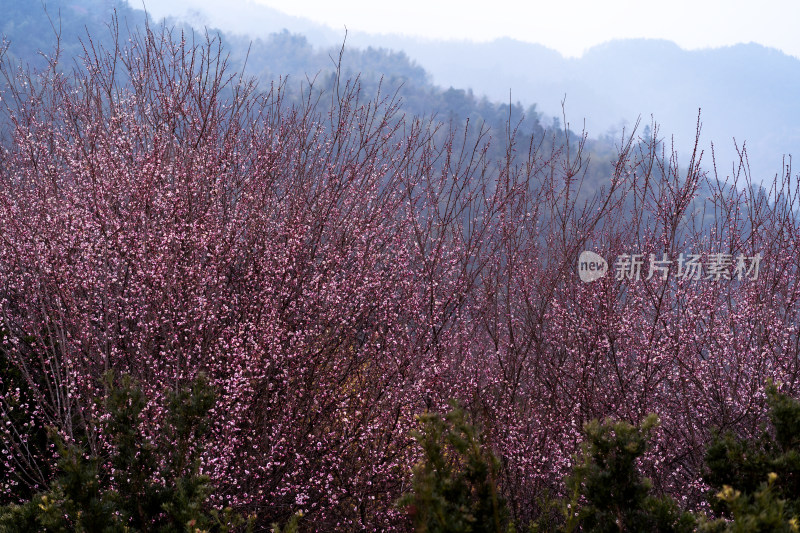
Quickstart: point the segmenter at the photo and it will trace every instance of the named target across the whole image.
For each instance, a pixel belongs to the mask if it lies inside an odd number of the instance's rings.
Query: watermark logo
[[[579,261],[579,265],[578,270],[581,281],[586,282],[594,281],[605,276],[608,271],[608,263],[603,257],[598,254],[591,251],[584,251],[580,254]]]
[[[649,254],[646,262],[644,254],[620,254],[613,263],[613,270],[616,281],[628,279],[633,281],[650,280],[657,275],[664,281],[672,270],[677,280],[694,281],[757,280],[760,272],[761,256],[760,252],[750,257],[743,254],[712,253],[704,260],[700,254],[688,254],[682,253],[675,259],[669,258],[665,252],[660,258],[653,254]],[[578,262],[578,273],[582,282],[591,282],[606,276],[609,271],[608,262],[599,254],[589,251],[585,251],[580,254]]]

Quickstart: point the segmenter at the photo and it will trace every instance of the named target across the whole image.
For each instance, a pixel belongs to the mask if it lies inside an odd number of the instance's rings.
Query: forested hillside
[[[474,141],[482,128],[490,130],[488,134],[495,139],[488,157],[496,159],[504,156],[504,140],[509,122],[516,131],[520,142],[527,143],[532,137],[546,149],[563,141],[565,130],[561,117],[544,117],[532,106],[525,108],[517,102],[497,102],[475,96],[469,88],[443,88],[432,85],[428,74],[405,54],[382,48],[358,49],[348,45],[346,39],[339,45],[327,48],[313,47],[306,37],[285,31],[273,34],[267,38],[252,40],[246,37],[225,34],[211,27],[209,35],[220,40],[228,57],[228,69],[257,78],[263,86],[273,83],[286,83],[290,98],[301,99],[300,90],[313,80],[317,88],[328,88],[339,67],[342,80],[359,78],[363,97],[372,97],[380,89],[384,96],[397,98],[402,104],[402,112],[408,116],[431,116],[438,122],[460,129],[469,122]],[[87,31],[92,37],[92,44],[110,46],[108,26],[111,15],[116,12],[121,27],[141,25],[147,18],[143,11],[129,8],[125,1],[98,0],[91,2],[47,2],[47,12],[34,3],[2,2],[8,14],[2,33],[9,42],[6,60],[13,62],[19,59],[40,69],[46,63],[39,51],[54,50],[56,35],[60,35],[63,58],[78,57],[87,43]],[[593,161],[583,169],[587,174],[587,182],[593,187],[607,183],[619,138],[587,138],[585,153]],[[205,38],[204,29],[178,26],[171,30],[177,39],[183,30],[187,39],[202,42]],[[582,132],[570,123],[569,135],[576,141]],[[67,59],[62,66],[71,69],[71,61]]]
[[[649,117],[610,133],[583,131],[583,123],[571,123],[569,105],[563,110],[567,115],[545,116],[533,104],[525,107],[517,101],[499,101],[477,96],[469,87],[442,87],[434,85],[429,74],[403,52],[384,48],[349,46],[345,32],[341,43],[330,47],[313,46],[306,36],[282,31],[257,39],[222,32],[212,27],[195,28],[170,21],[174,38],[185,32],[184,38],[200,43],[209,35],[223,44],[229,70],[255,78],[264,86],[274,83],[285,84],[287,97],[298,101],[311,81],[318,90],[328,89],[337,75],[343,80],[358,79],[363,97],[370,98],[378,92],[400,104],[402,113],[410,117],[432,117],[435,121],[458,130],[469,125],[468,141],[474,142],[479,138],[493,139],[486,157],[493,161],[503,158],[510,125],[519,144],[536,144],[540,151],[551,151],[562,144],[566,133],[575,145],[583,142],[581,174],[585,183],[582,190],[591,192],[607,186],[618,150],[631,137],[646,151],[657,145],[664,157],[670,157],[674,141],[671,131],[666,131]],[[148,22],[156,27],[161,23],[152,20],[141,9],[132,9],[125,0],[62,1],[48,2],[45,6],[7,1],[2,5],[8,14],[2,30],[8,45],[5,58],[13,64],[19,59],[38,69],[47,63],[41,52],[54,49],[57,39],[61,44],[62,67],[72,68],[69,58],[79,57],[85,46],[111,46],[108,27],[114,13],[123,29]],[[682,166],[692,165],[693,132],[683,131],[677,163]],[[731,169],[739,163],[720,159],[716,161],[722,179],[737,178],[743,183],[749,174]],[[712,181],[716,181],[711,154],[701,135],[697,157]],[[708,189],[701,196],[713,194]]]
[[[703,134],[700,145],[706,153],[704,168],[712,170],[711,142],[716,152],[716,167],[723,178],[738,173],[738,149],[747,146],[749,164],[755,183],[768,183],[782,171],[782,157],[796,152],[800,139],[796,125],[800,118],[795,96],[800,90],[800,58],[747,40],[742,34],[737,44],[703,49],[685,49],[670,41],[644,38],[630,38],[595,44],[578,57],[567,57],[537,42],[540,36],[535,31],[515,39],[504,37],[486,42],[415,37],[404,34],[384,34],[361,27],[349,31],[348,42],[355,48],[381,47],[403,51],[427,71],[434,83],[441,87],[471,88],[476,95],[498,102],[507,102],[509,93],[526,108],[534,104],[544,115],[562,117],[562,102],[566,98],[566,116],[576,130],[585,122],[591,137],[618,136],[624,124],[630,128],[640,116],[648,123],[651,116],[663,125],[662,135],[674,144],[683,159],[688,158],[694,144],[697,113],[702,107]],[[324,48],[340,45],[346,28],[340,25],[330,27],[308,19],[288,16],[262,2],[250,0],[228,0],[224,5],[205,0],[164,0],[148,7],[159,16],[173,16],[198,28],[216,24],[227,33],[262,38],[283,28],[306,36],[313,45]],[[648,35],[649,24],[626,28],[634,35]],[[553,20],[550,27],[566,24],[566,20]],[[532,28],[544,20],[537,17]],[[600,11],[613,12],[607,5]]]

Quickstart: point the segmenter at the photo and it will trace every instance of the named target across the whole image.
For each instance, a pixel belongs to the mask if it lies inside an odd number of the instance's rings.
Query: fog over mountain
[[[566,115],[572,126],[579,128],[583,118],[590,134],[596,135],[634,123],[639,115],[646,124],[652,115],[661,125],[661,135],[675,135],[676,146],[682,151],[688,150],[693,140],[699,109],[702,126],[702,146],[708,151],[713,140],[719,165],[735,159],[734,138],[740,147],[745,140],[753,173],[769,177],[780,170],[781,156],[795,151],[800,144],[800,106],[795,99],[800,92],[800,61],[775,50],[751,43],[716,49],[685,51],[668,41],[639,39],[615,41],[594,47],[579,59],[566,59],[542,46],[505,40],[484,44],[453,44],[428,45],[429,61],[408,47],[407,52],[433,74],[437,83],[459,86],[469,83],[474,90],[495,99],[508,98],[508,92],[525,103],[537,103],[539,109],[548,114],[560,113],[560,101],[566,97]],[[459,57],[471,57],[470,64],[461,66],[454,62]]]
[[[713,49],[687,51],[668,41],[640,39],[619,40],[595,46],[578,59],[568,59],[543,46],[505,38],[486,43],[429,40],[399,35],[381,35],[349,30],[346,45],[355,47],[380,46],[403,51],[428,72],[433,82],[443,87],[468,88],[495,101],[518,101],[527,106],[535,104],[539,113],[562,118],[562,100],[570,127],[578,131],[585,125],[589,136],[619,135],[624,127],[628,129],[641,117],[643,127],[654,118],[668,144],[672,137],[682,159],[693,146],[699,109],[702,126],[701,148],[705,150],[703,161],[708,169],[712,164],[710,147],[713,140],[719,175],[730,175],[736,156],[734,139],[740,148],[745,142],[754,181],[764,181],[781,171],[782,157],[796,151],[800,144],[800,105],[796,99],[800,91],[800,60],[776,50],[752,43]],[[231,0],[222,4],[211,0],[167,0],[145,7],[157,19],[168,16],[199,26],[207,26],[255,38],[285,29],[305,35],[310,43],[320,48],[343,43],[345,28],[333,29],[302,18],[289,16],[250,0]],[[142,7],[134,1],[131,7]]]

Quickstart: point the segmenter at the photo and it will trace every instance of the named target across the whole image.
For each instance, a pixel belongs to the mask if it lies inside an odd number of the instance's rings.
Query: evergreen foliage
[[[435,533],[498,533],[512,530],[505,502],[496,487],[498,460],[486,447],[475,427],[468,422],[462,409],[453,403],[453,409],[444,416],[433,413],[425,413],[418,418],[423,428],[414,435],[423,451],[423,461],[414,468],[413,490],[401,498],[400,505],[407,507],[418,532]]]
[[[201,374],[187,387],[169,393],[169,411],[162,431],[153,443],[140,432],[140,418],[145,407],[145,398],[140,388],[126,375],[116,384],[113,372],[106,374],[107,395],[104,401],[110,415],[106,422],[98,422],[110,439],[113,451],[107,456],[89,455],[81,443],[68,443],[53,428],[48,435],[57,448],[59,473],[47,490],[36,495],[28,502],[20,505],[10,504],[0,509],[0,531],[17,532],[31,531],[77,532],[187,531],[225,531],[245,525],[245,521],[229,509],[220,512],[208,508],[206,501],[212,490],[208,477],[200,474],[199,456],[202,439],[208,428],[207,414],[214,402],[213,390]]]
[[[658,423],[656,415],[650,414],[638,428],[624,421],[607,420],[602,423],[595,420],[586,425],[581,459],[567,480],[567,487],[572,496],[567,509],[566,531],[609,532],[640,531],[663,532],[688,532],[694,530],[695,520],[690,514],[681,512],[674,500],[666,496],[658,497],[652,494],[652,483],[641,476],[637,464],[642,455],[647,451],[652,432]]]
[[[775,384],[768,383],[766,390],[769,407],[769,426],[764,428],[760,436],[754,439],[744,439],[730,432],[718,436],[708,447],[706,453],[707,470],[705,480],[714,490],[710,500],[714,510],[732,521],[721,519],[706,525],[707,531],[798,531],[798,517],[800,513],[800,402],[788,395],[780,392]]]

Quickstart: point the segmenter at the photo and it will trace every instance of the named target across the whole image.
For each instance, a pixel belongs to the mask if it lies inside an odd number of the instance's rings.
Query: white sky
[[[527,0],[396,0],[389,2],[378,0],[254,0],[288,14],[308,18],[339,30],[343,28],[378,33],[395,33],[436,38],[484,41],[506,36],[523,41],[539,43],[557,50],[567,56],[578,56],[589,47],[616,38],[631,38],[642,37],[668,39],[687,49],[722,46],[738,43],[754,42],[783,50],[787,54],[800,58],[800,0],[551,0],[543,1]]]

